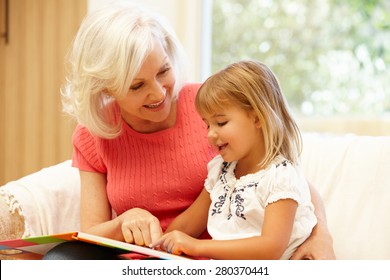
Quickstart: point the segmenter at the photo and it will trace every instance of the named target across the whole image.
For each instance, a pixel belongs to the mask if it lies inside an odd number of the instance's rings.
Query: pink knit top
[[[188,84],[179,92],[176,124],[171,128],[151,134],[144,134],[136,132],[124,122],[122,135],[114,139],[104,139],[91,135],[87,129],[81,125],[77,126],[73,136],[74,153],[73,158],[73,165],[81,170],[103,173],[107,175],[107,192],[110,203],[115,212],[119,215],[132,208],[137,207],[147,210],[159,219],[164,231],[174,218],[189,206],[196,198],[202,189],[207,175],[207,164],[215,154],[207,140],[206,126],[195,110],[194,101],[196,93],[199,88],[200,84]]]

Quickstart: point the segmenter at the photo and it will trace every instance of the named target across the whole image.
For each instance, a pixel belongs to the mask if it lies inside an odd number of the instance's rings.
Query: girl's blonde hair
[[[300,132],[296,123],[289,112],[287,102],[284,97],[276,77],[272,71],[264,64],[256,61],[245,60],[229,65],[224,69],[208,78],[199,90],[196,99],[196,109],[202,115],[211,114],[217,110],[225,108],[230,105],[236,105],[245,110],[251,111],[252,110],[257,114],[263,131],[266,154],[260,165],[265,166],[269,164],[276,156],[280,154],[293,163],[297,163],[299,157],[302,149],[302,141]]]
[[[138,6],[131,5],[122,3],[93,12],[84,19],[74,40],[69,56],[69,73],[66,84],[62,90],[63,105],[64,111],[68,113],[95,135],[105,138],[114,138],[120,134],[122,125],[122,119],[113,116],[107,106],[112,100],[124,98],[127,94],[132,82],[152,48],[154,39],[160,40],[171,62],[176,78],[174,93],[175,98],[185,79],[185,56],[181,45],[169,25],[159,16]]]

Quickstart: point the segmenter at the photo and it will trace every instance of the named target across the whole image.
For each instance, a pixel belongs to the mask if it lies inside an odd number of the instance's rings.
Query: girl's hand
[[[162,235],[162,230],[158,219],[149,212],[145,210],[138,208],[134,208],[127,211],[121,215],[122,224],[121,227],[122,233],[124,238],[127,243],[133,243],[142,246],[148,246],[154,241],[158,240]]]
[[[164,235],[159,239],[151,244],[150,247],[153,248],[159,247],[161,249],[173,254],[178,255],[185,254],[191,256],[197,256],[196,250],[197,246],[195,245],[200,241],[180,231],[175,230]]]

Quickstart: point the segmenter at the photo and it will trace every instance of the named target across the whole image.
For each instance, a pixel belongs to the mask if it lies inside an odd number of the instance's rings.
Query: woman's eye
[[[132,85],[130,88],[130,90],[135,91],[142,87],[143,83],[137,83],[139,84]]]
[[[165,75],[168,71],[169,73],[170,68],[168,67],[166,68],[164,68],[161,72],[160,70],[159,75]]]

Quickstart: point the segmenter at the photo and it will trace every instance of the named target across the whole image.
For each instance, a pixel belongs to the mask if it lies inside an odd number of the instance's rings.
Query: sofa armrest
[[[79,202],[79,174],[76,168],[71,167],[71,161],[70,160],[45,168],[15,181],[10,182],[0,188],[0,208],[4,212],[8,210],[8,213],[1,213],[14,225],[20,224],[20,220],[24,223],[23,230],[23,237],[44,235],[79,230],[79,213],[80,209]],[[15,232],[17,228],[8,225],[8,229],[4,223],[2,239],[10,239],[15,238]]]

